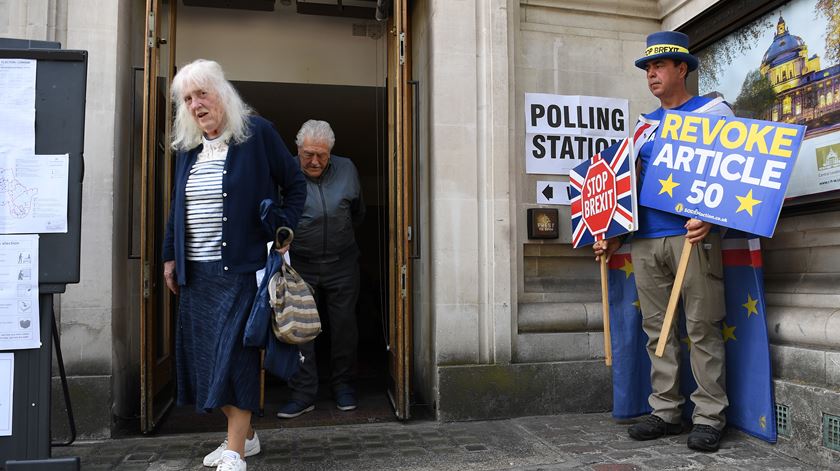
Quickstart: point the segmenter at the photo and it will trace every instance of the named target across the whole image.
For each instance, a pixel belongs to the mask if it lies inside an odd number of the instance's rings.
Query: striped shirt
[[[185,256],[188,261],[212,261],[221,259],[223,204],[223,173],[228,150],[228,144],[220,139],[210,140],[203,137],[203,147],[190,171],[186,184],[185,193],[186,212],[185,216]]]

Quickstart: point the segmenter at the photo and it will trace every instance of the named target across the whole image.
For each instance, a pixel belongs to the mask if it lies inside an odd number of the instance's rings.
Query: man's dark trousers
[[[322,323],[329,326],[331,358],[331,371],[330,384],[334,394],[352,388],[357,353],[358,331],[355,310],[359,292],[359,271],[356,253],[328,263],[321,263],[295,256],[290,252],[292,265],[312,288]],[[313,404],[317,396],[318,386],[318,372],[315,354],[315,340],[298,346],[305,359],[298,372],[289,382],[293,400],[306,404]]]

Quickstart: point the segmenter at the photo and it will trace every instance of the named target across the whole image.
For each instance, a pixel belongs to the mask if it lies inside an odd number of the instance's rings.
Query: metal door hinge
[[[156,46],[155,37],[155,29],[154,12],[150,10],[149,15],[148,22],[149,28],[148,26],[147,47],[152,48]]]
[[[148,262],[144,262],[143,269],[143,298],[149,298],[150,294],[150,263]]]
[[[405,299],[407,295],[407,265],[401,265],[400,274],[401,298]]]
[[[405,61],[405,32],[401,32],[399,35],[399,65],[404,65]]]
[[[412,226],[407,226],[407,239],[408,241],[412,241]]]

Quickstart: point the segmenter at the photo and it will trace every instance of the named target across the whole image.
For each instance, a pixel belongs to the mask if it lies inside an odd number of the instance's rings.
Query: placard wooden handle
[[[606,258],[606,254],[600,256],[601,287],[603,320],[604,341],[605,361],[606,366],[611,366],[612,364],[611,342],[609,312],[608,285],[608,278]]]
[[[664,320],[655,352],[656,356],[662,357],[667,342],[667,338],[672,326],[675,313],[681,290],[684,280],[685,274],[692,250],[692,245],[686,237],[683,247],[679,262],[678,267],[668,304]]]

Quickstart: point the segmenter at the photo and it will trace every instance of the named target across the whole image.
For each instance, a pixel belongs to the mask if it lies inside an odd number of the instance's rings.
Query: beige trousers
[[[725,306],[719,233],[708,234],[703,243],[693,245],[681,295],[690,347],[690,365],[697,387],[690,397],[695,406],[693,423],[713,426],[720,431],[726,425],[724,411],[728,404],[725,385],[725,353],[721,330],[721,322],[725,316]],[[654,414],[669,423],[679,423],[681,419],[681,407],[685,401],[680,393],[679,376],[681,340],[678,333],[678,322],[674,322],[662,357],[657,357],[655,353],[685,237],[681,235],[671,237],[633,240],[631,252],[643,321],[643,327],[649,338],[647,347],[652,366],[651,371],[652,393],[648,399]]]

